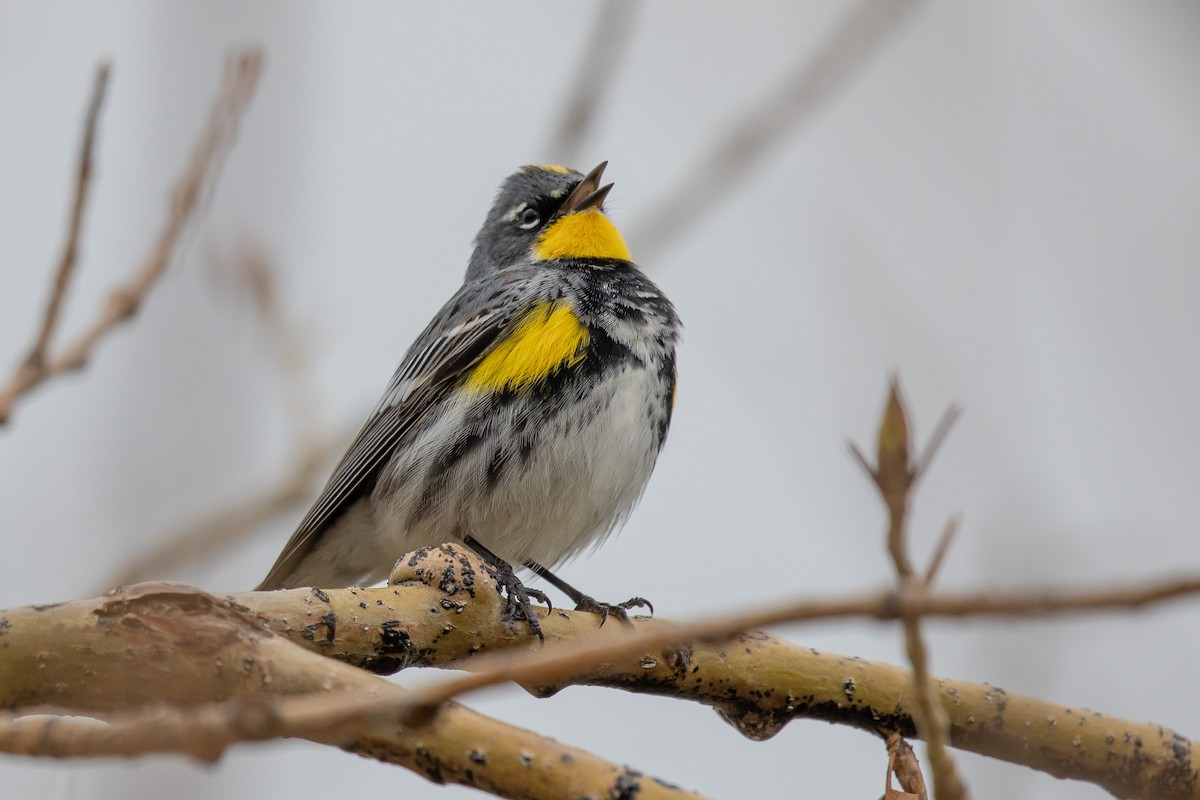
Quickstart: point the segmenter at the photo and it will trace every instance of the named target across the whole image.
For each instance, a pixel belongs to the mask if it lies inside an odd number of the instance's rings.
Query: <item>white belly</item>
[[[386,468],[372,496],[375,541],[381,570],[386,571],[396,557],[415,548],[470,536],[515,565],[530,560],[551,567],[600,542],[620,524],[639,499],[651,473],[658,453],[658,423],[664,390],[657,375],[631,363],[610,374],[590,392],[539,426],[525,403],[518,402],[493,411],[493,421],[476,446],[440,474],[434,466],[447,441],[469,430],[474,401],[466,398],[451,400],[437,420],[398,452]],[[495,462],[498,447],[509,456],[499,475],[489,479],[489,466]]]

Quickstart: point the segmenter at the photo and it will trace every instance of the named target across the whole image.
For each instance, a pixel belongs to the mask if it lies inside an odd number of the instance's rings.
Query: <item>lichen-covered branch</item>
[[[171,751],[213,761],[232,743],[294,735],[407,767],[435,782],[473,786],[503,797],[537,798],[622,796],[620,791],[639,785],[641,798],[696,798],[691,794],[593,755],[486,717],[451,702],[418,729],[401,725],[387,707],[403,701],[407,691],[367,672],[309,652],[269,630],[268,621],[230,599],[219,599],[183,585],[146,583],[92,600],[0,612],[0,706],[11,711],[0,723],[0,750],[34,756],[127,756]],[[69,713],[96,716],[107,724],[62,716]],[[303,603],[295,603],[294,613],[302,613]]]
[[[633,628],[599,624],[592,614],[555,610],[541,620],[548,645],[540,649],[523,624],[497,624],[502,602],[484,565],[469,553],[447,544],[408,555],[393,574],[396,585],[374,589],[304,590],[235,594],[221,601],[176,585],[148,584],[97,600],[0,612],[0,706],[11,709],[49,705],[110,714],[151,702],[179,706],[249,696],[281,698],[240,707],[230,727],[241,740],[273,735],[304,735],[424,770],[411,747],[415,736],[450,759],[438,771],[445,780],[483,780],[460,740],[453,746],[437,734],[473,728],[464,708],[440,703],[465,691],[513,678],[537,696],[549,696],[571,683],[606,686],[706,703],[750,738],[768,738],[795,718],[814,718],[870,730],[914,734],[911,674],[900,667],[814,651],[751,628],[792,620],[861,617],[895,620],[913,613],[928,616],[1028,616],[1108,608],[1128,608],[1200,591],[1200,578],[1089,592],[990,592],[943,597],[897,592],[832,601],[792,603],[757,612],[691,624],[636,618]],[[1170,730],[1008,693],[995,686],[935,678],[936,697],[949,719],[951,745],[1064,777],[1092,782],[1121,797],[1168,799],[1200,796],[1192,763],[1193,742]],[[493,650],[514,650],[454,665],[479,672],[401,695],[378,689],[371,676],[329,659],[311,659],[303,669],[288,667],[297,657],[284,639],[350,664],[388,673],[406,666],[440,666]],[[489,736],[509,735],[508,727],[488,719],[489,729],[474,740],[498,749]],[[333,701],[311,692],[318,686],[347,693]],[[339,733],[336,742],[308,733],[305,727]],[[0,726],[0,746],[9,748],[10,726]]]
[[[924,617],[1000,616],[1019,617],[1132,608],[1200,592],[1200,578],[1171,580],[1093,591],[993,591],[941,597],[893,592],[829,601],[804,601],[691,625],[636,617],[633,631],[612,624],[600,628],[594,615],[557,610],[541,619],[548,646],[540,652],[523,625],[497,626],[500,601],[483,565],[469,553],[447,545],[413,553],[397,565],[393,586],[377,589],[303,590],[235,595],[285,635],[321,653],[383,673],[409,666],[456,666],[481,672],[425,688],[407,703],[432,703],[514,677],[530,692],[544,698],[571,684],[597,685],[680,698],[710,705],[748,737],[765,740],[795,718],[815,718],[872,731],[893,730],[913,736],[911,675],[900,667],[814,651],[753,628],[800,620],[860,617],[897,621],[914,612]],[[995,686],[934,678],[937,698],[949,721],[951,745],[1067,778],[1095,783],[1121,797],[1154,798],[1200,797],[1192,762],[1193,742],[1160,725],[1133,722],[1008,693]],[[503,647],[526,651],[490,664],[481,657],[461,665],[460,659]]]

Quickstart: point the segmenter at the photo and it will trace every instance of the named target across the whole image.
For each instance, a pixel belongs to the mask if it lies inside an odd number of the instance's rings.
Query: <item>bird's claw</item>
[[[532,633],[544,644],[545,639],[538,616],[533,610],[530,598],[546,604],[548,610],[552,611],[553,607],[547,595],[540,590],[527,588],[517,577],[510,565],[503,561],[495,566],[495,577],[498,590],[502,591],[506,598],[506,604],[501,617],[507,621],[524,619]]]
[[[632,626],[628,613],[629,609],[641,607],[648,608],[652,616],[654,612],[653,606],[648,600],[642,597],[634,597],[622,603],[612,604],[600,602],[589,596],[583,595],[576,606],[576,610],[600,614],[601,619],[600,626],[604,625],[610,615],[616,618],[624,625]]]

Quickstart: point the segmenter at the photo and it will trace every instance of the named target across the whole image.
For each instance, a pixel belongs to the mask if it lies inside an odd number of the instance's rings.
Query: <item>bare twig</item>
[[[257,84],[262,65],[262,54],[253,49],[231,58],[226,67],[225,80],[212,109],[205,129],[184,172],[176,183],[172,195],[169,216],[152,249],[128,283],[113,290],[97,316],[85,329],[53,356],[45,355],[40,359],[42,363],[35,368],[26,361],[0,390],[0,425],[8,421],[15,401],[53,376],[80,369],[86,365],[96,344],[121,322],[135,315],[150,290],[167,267],[185,228],[194,217],[202,199],[215,180],[225,152]]]
[[[926,571],[922,583],[926,590],[932,589],[933,585],[960,526],[960,517],[954,516],[949,519],[943,531]]]
[[[944,416],[922,462],[914,465],[910,455],[910,429],[897,378],[893,376],[878,434],[877,465],[872,469],[857,447],[854,452],[873,479],[888,510],[887,548],[892,558],[900,593],[926,595],[930,584],[916,575],[907,551],[907,527],[908,505],[916,482],[958,414],[953,408]],[[921,613],[910,611],[902,615],[907,655],[912,667],[912,685],[915,704],[913,718],[918,734],[927,744],[934,786],[938,800],[964,800],[968,795],[949,752],[950,736],[949,716],[938,700],[928,664],[928,649],[921,634]],[[942,537],[942,543],[926,573],[931,579],[935,574],[954,530],[951,526]]]
[[[938,451],[961,414],[961,409],[952,405],[945,412],[939,421],[924,450],[914,466],[912,479],[914,486],[927,471]]]
[[[603,98],[618,70],[618,64],[629,43],[636,5],[632,0],[605,0],[599,7],[589,42],[577,64],[577,72],[569,90],[565,112],[547,150],[555,160],[566,165],[580,167],[585,166],[575,164],[581,145],[590,129]]]
[[[827,99],[854,77],[919,4],[919,0],[862,0],[850,10],[815,54],[801,62],[784,83],[757,105],[735,116],[739,121],[710,147],[673,187],[666,197],[644,216],[630,238],[639,260],[646,264],[727,196],[733,187],[749,175],[754,164],[815,114]]]
[[[93,171],[94,148],[99,117],[107,90],[111,68],[110,62],[103,62],[97,67],[91,96],[85,118],[84,131],[75,183],[75,189],[65,245],[55,273],[51,293],[35,340],[20,369],[36,373],[44,368],[48,348],[59,318],[61,307],[70,283],[77,260],[78,248],[83,216]]]

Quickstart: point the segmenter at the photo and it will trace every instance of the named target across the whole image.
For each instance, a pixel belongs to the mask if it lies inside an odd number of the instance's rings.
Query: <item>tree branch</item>
[[[7,424],[16,401],[52,377],[85,367],[97,343],[119,324],[135,315],[150,290],[167,267],[176,249],[182,232],[195,215],[199,203],[215,179],[227,148],[257,84],[262,64],[261,54],[254,49],[231,58],[226,66],[225,80],[211,112],[205,129],[187,167],[173,189],[169,216],[152,249],[128,283],[113,290],[97,316],[85,329],[53,356],[35,349],[36,358],[27,358],[0,389],[0,425]],[[64,292],[72,268],[59,266]],[[59,294],[57,285],[51,301],[56,319]],[[67,251],[71,252],[74,227],[68,237]],[[52,319],[43,323],[43,328],[54,329]],[[77,183],[77,199],[86,185],[81,189]],[[72,254],[69,263],[75,262]]]
[[[750,738],[767,739],[796,717],[827,720],[877,733],[882,729],[913,735],[911,674],[902,668],[805,649],[753,628],[803,620],[847,618],[902,619],[907,615],[1020,617],[1132,608],[1200,592],[1200,577],[1091,591],[1031,590],[932,595],[896,591],[825,601],[800,601],[754,612],[688,624],[637,618],[633,632],[611,624],[599,629],[596,615],[556,610],[541,619],[548,646],[541,650],[522,624],[497,625],[503,603],[482,562],[451,544],[412,553],[399,563],[392,586],[375,589],[303,590],[237,594],[211,603],[252,613],[257,633],[274,632],[316,652],[378,672],[392,672],[407,666],[455,666],[479,671],[403,695],[344,696],[328,707],[317,698],[296,699],[286,713],[321,718],[321,726],[365,734],[366,727],[405,720],[414,725],[443,717],[438,704],[459,694],[514,679],[536,696],[548,696],[571,684],[601,685],[707,703]],[[187,704],[217,697],[208,689],[196,698],[187,692],[232,672],[246,691],[297,695],[306,691],[278,674],[262,675],[277,659],[260,653],[250,662],[215,654],[214,637],[193,625],[152,650],[125,656],[125,630],[180,631],[175,615],[206,612],[206,607],[174,610],[173,594],[195,591],[150,583],[101,600],[0,612],[0,706],[56,705],[110,710],[149,700]],[[1198,792],[1192,765],[1193,742],[1161,726],[1127,721],[1017,695],[989,685],[934,678],[935,696],[949,718],[951,745],[1064,777],[1092,782],[1121,797],[1162,799],[1192,797]],[[505,647],[515,651],[503,653],[458,664],[467,656]],[[91,637],[108,635],[120,643],[100,651]],[[115,613],[130,594],[138,600],[127,615]],[[146,608],[167,609],[147,619]]]
[[[218,599],[184,585],[143,584],[93,600],[0,612],[0,707],[30,709],[8,715],[0,725],[0,751],[41,756],[128,756],[171,751],[212,762],[233,743],[286,736],[304,738],[405,767],[435,782],[474,786],[502,797],[525,798],[630,796],[634,788],[645,798],[698,798],[692,794],[580,750],[477,714],[456,704],[446,704],[429,723],[416,730],[399,724],[394,708],[405,705],[407,690],[359,669],[311,653],[265,628],[263,619],[229,599]],[[62,716],[82,713],[98,717],[104,724]],[[291,613],[302,617],[305,604],[296,602]]]

